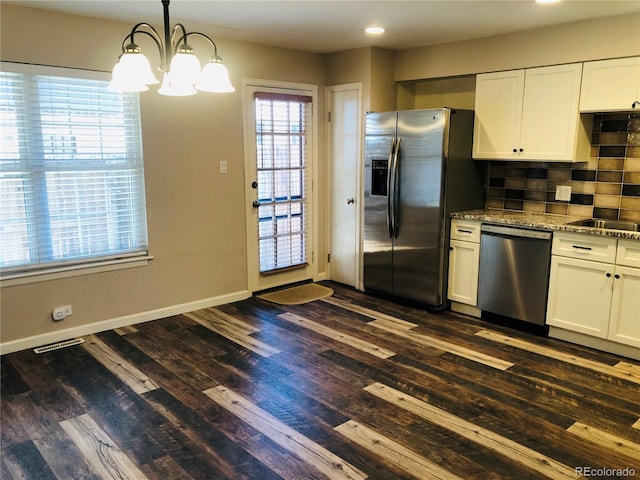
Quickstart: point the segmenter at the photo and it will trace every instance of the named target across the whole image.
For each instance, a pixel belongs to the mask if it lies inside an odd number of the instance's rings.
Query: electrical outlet
[[[219,169],[221,174],[227,174],[228,172],[228,165],[227,161],[223,160],[219,162]]]
[[[72,306],[70,305],[66,305],[66,306],[54,308],[52,312],[52,319],[55,321],[60,321],[71,315],[72,315]]]
[[[556,190],[555,199],[561,201],[570,201],[571,199],[571,186],[566,186],[558,185],[557,187],[556,185]]]

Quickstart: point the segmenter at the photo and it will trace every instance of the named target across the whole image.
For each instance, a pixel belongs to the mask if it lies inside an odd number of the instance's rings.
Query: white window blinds
[[[147,238],[140,119],[137,95],[106,91],[107,81],[4,71],[0,73],[0,266],[3,272],[18,272],[146,253]]]
[[[255,92],[256,123],[258,216],[259,220],[258,232],[260,272],[264,274],[307,265],[307,239],[306,222],[307,218],[308,172],[310,160],[311,104],[312,98],[306,96]]]

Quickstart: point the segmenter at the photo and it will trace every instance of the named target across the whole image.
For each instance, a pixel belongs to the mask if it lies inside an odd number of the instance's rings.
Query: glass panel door
[[[259,265],[259,273],[266,274],[279,270],[307,266],[308,262],[306,226],[307,202],[308,129],[310,104],[306,97],[257,92],[255,100],[256,120],[256,157]]]

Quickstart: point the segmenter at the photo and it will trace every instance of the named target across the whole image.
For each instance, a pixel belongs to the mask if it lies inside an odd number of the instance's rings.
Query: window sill
[[[43,282],[72,277],[140,267],[146,265],[154,258],[149,255],[131,257],[102,261],[77,265],[63,266],[44,270],[18,273],[10,273],[0,276],[0,287],[9,287],[33,283]]]

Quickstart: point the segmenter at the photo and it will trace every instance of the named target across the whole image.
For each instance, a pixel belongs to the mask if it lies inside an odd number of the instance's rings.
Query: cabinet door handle
[[[640,101],[634,101],[632,105],[631,104],[631,108],[635,109],[636,107],[640,107]]]
[[[463,233],[471,234],[474,233],[470,230],[462,229],[458,229],[458,232]]]
[[[614,277],[615,279],[619,279],[620,277],[620,275],[619,274],[615,274]]]
[[[591,247],[587,247],[578,245],[572,245],[572,248],[583,250],[591,251],[592,249]]]
[[[607,272],[606,275],[607,278],[609,278],[613,275],[611,273]]]

